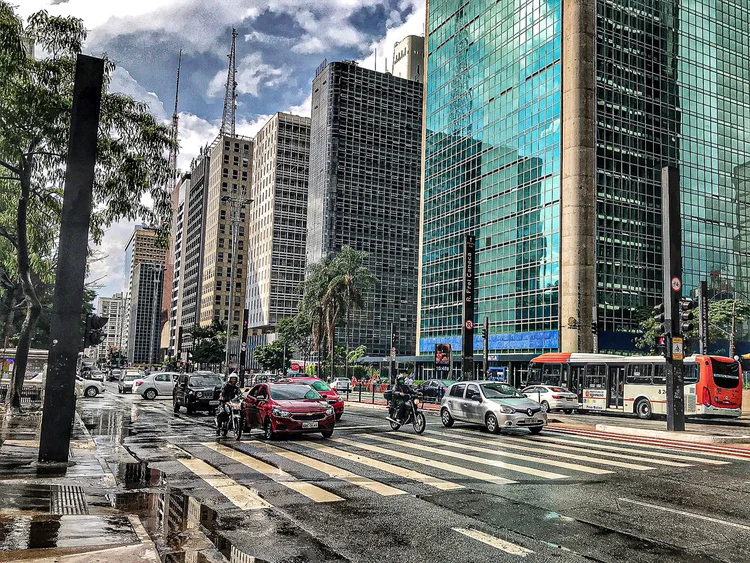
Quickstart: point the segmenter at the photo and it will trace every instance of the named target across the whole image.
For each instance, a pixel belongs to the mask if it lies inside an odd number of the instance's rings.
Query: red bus
[[[563,353],[546,353],[535,358],[530,362],[527,385],[546,384],[569,388],[579,396],[579,410],[631,413],[645,419],[651,418],[653,414],[666,414],[666,359],[660,356],[624,356],[601,354]],[[740,417],[742,409],[742,374],[739,362],[727,357],[704,355],[694,355],[684,359],[684,381],[685,415],[690,416],[715,417]]]

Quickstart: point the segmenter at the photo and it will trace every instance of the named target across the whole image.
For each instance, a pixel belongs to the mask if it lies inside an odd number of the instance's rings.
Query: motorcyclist
[[[403,374],[399,374],[396,379],[396,381],[392,388],[392,402],[397,422],[402,423],[407,419],[407,413],[408,399],[412,392],[411,388],[407,385]]]
[[[232,372],[229,377],[226,384],[222,389],[219,399],[220,402],[219,411],[216,418],[216,434],[218,437],[224,424],[228,420],[229,414],[227,406],[233,399],[241,395],[241,390],[238,384],[239,378],[238,374],[236,372]]]

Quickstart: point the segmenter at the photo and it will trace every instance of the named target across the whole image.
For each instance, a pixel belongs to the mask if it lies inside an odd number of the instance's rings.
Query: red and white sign
[[[682,286],[682,284],[680,278],[676,276],[675,276],[671,278],[671,287],[674,292],[677,292],[681,290]]]
[[[465,322],[465,326],[467,330],[471,330],[474,328],[474,324],[472,320],[468,320]]]
[[[300,370],[300,364],[298,363],[292,362],[290,368],[291,366],[291,370],[295,372],[299,372]]]

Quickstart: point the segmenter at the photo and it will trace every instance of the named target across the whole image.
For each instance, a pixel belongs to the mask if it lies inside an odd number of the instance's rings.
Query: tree
[[[342,302],[345,313],[345,344],[347,352],[350,348],[349,337],[349,330],[352,313],[361,310],[365,304],[365,294],[378,280],[364,264],[368,253],[358,251],[348,246],[344,246],[334,258],[331,265],[333,272],[333,278],[329,284],[326,299],[330,298],[334,302]],[[348,378],[348,367],[349,363],[348,356],[345,360],[345,374]]]
[[[322,366],[323,346],[327,334],[326,327],[327,312],[324,306],[323,301],[333,276],[329,258],[324,258],[320,261],[308,266],[308,274],[303,285],[303,295],[299,309],[299,314],[307,319],[310,324],[312,345],[317,354],[317,374],[322,375]]]
[[[87,34],[81,19],[52,16],[43,11],[30,15],[26,27],[6,1],[0,0],[0,167],[3,197],[0,212],[14,216],[13,226],[0,225],[0,234],[15,250],[17,275],[21,287],[26,311],[16,347],[16,369],[7,400],[12,409],[20,409],[20,393],[27,364],[31,337],[42,309],[34,284],[34,275],[39,276],[40,261],[35,246],[54,247],[59,224],[70,123],[76,57],[81,51]],[[173,143],[168,126],[157,121],[146,105],[127,96],[106,91],[115,64],[106,59],[106,77],[101,107],[94,192],[94,213],[89,224],[94,242],[100,242],[104,228],[123,217],[130,219],[140,218],[149,223],[163,226],[159,240],[165,241],[171,212],[170,194],[162,189],[173,175],[166,154]],[[39,45],[47,56],[37,59],[29,56],[24,46],[29,43]],[[150,208],[142,200],[148,194],[153,202]],[[36,216],[45,218],[47,222],[37,225]]]
[[[295,350],[287,346],[286,351],[286,358],[284,358],[284,343],[278,339],[264,346],[259,347],[254,350],[253,358],[266,370],[271,371],[281,371],[290,366],[290,360]]]
[[[211,325],[203,326],[197,324],[190,330],[194,343],[193,349],[191,351],[191,357],[194,364],[205,364],[214,365],[223,363],[225,358],[226,336],[226,324],[218,319],[214,319]]]
[[[302,360],[306,361],[312,349],[312,330],[310,318],[303,314],[298,314],[294,317],[286,318],[281,320],[277,327],[277,332],[280,340],[292,346],[302,354]]]
[[[162,364],[162,369],[173,372],[179,370],[179,362],[176,356],[166,356]]]

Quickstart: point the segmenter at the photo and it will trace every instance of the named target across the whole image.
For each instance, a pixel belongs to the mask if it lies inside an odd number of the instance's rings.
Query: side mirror
[[[476,402],[481,403],[483,399],[482,399],[481,395],[477,394],[476,394],[471,397],[471,400]]]

